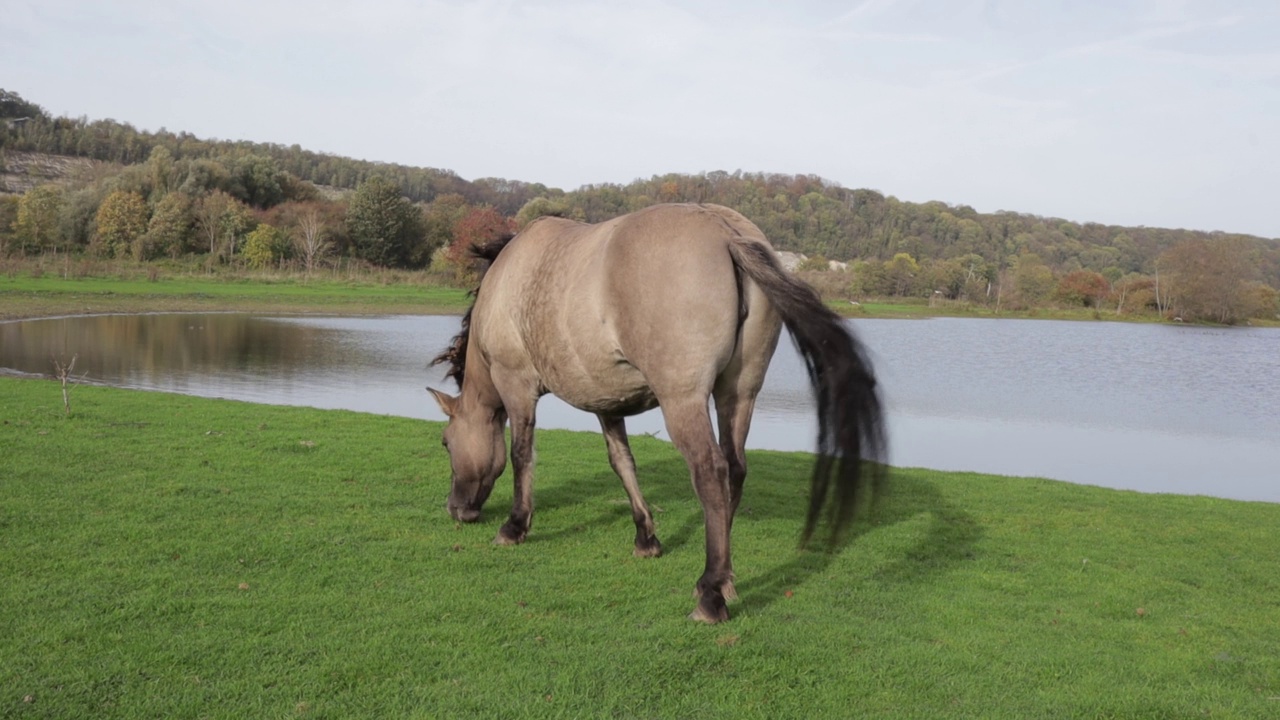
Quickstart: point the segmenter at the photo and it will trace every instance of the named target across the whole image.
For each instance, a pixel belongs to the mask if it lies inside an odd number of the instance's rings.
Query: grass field
[[[538,509],[530,539],[519,548],[490,545],[511,496],[502,480],[480,524],[459,526],[446,516],[447,466],[436,423],[347,412],[278,407],[86,386],[72,390],[72,417],[64,416],[56,382],[0,379],[0,718],[271,717],[533,717],[1270,718],[1280,716],[1280,506],[1196,497],[1156,496],[1028,479],[897,469],[880,512],[837,553],[796,550],[810,458],[804,454],[755,452],[734,538],[740,595],[729,623],[708,627],[685,620],[702,562],[701,518],[682,461],[666,443],[640,436],[633,443],[641,475],[667,554],[652,561],[633,559],[630,511],[597,435],[545,430],[538,435]]]
[[[186,312],[237,310],[259,312],[314,312],[352,314],[393,313],[400,314],[463,313],[471,301],[465,290],[416,280],[412,275],[385,273],[401,282],[384,282],[372,277],[352,280],[255,277],[225,277],[192,275],[158,276],[153,280],[143,276],[64,277],[47,274],[36,278],[28,274],[0,275],[0,320],[53,315],[163,311]]]
[[[62,273],[13,268],[0,274],[0,320],[57,315],[108,313],[231,311],[355,314],[462,314],[471,302],[466,291],[440,283],[439,279],[422,271],[364,270],[346,277],[330,271],[310,279],[301,275],[242,270],[220,274],[203,274],[189,266],[177,271],[113,261],[93,265],[95,274],[78,276],[70,272]],[[998,312],[985,306],[959,302],[929,303],[925,298],[897,298],[890,301],[874,299],[855,305],[844,299],[828,299],[828,305],[841,314],[854,317],[897,318],[961,317],[1087,320],[1161,321],[1157,315],[1129,314],[1118,316],[1110,311],[1085,308],[1038,308]],[[1254,324],[1269,324],[1255,319]]]

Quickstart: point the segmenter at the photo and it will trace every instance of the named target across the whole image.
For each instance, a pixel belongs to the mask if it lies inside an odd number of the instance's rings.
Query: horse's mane
[[[448,363],[449,369],[444,377],[453,378],[460,390],[463,384],[466,357],[469,339],[471,315],[480,290],[480,285],[486,272],[500,253],[514,237],[514,234],[506,234],[482,245],[473,243],[469,249],[469,256],[482,262],[479,273],[480,278],[476,286],[469,294],[472,298],[472,303],[462,319],[460,332],[451,341],[449,347],[432,359],[430,366]]]

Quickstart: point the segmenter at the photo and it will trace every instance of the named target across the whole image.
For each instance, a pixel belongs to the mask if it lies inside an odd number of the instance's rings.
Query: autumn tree
[[[223,232],[222,221],[223,217],[235,201],[229,194],[221,191],[213,191],[201,198],[194,206],[194,214],[195,226],[202,240],[207,247],[210,256],[215,255]]]
[[[459,220],[454,229],[454,239],[449,250],[449,258],[454,264],[466,265],[468,251],[473,245],[481,246],[498,238],[514,231],[513,222],[500,214],[491,206],[473,207]]]
[[[137,192],[116,190],[104,198],[96,214],[96,244],[101,254],[122,257],[134,252],[134,241],[147,230],[148,220],[148,213],[145,201]],[[140,251],[134,254],[136,259],[143,259]]]
[[[948,299],[956,299],[964,292],[966,271],[962,261],[958,258],[951,259],[926,261],[922,269],[926,289],[936,293],[940,293]]]
[[[1248,291],[1250,281],[1255,280],[1257,272],[1255,247],[1244,238],[1234,237],[1222,237],[1213,239],[1197,238],[1182,241],[1160,257],[1160,268],[1171,277],[1173,308],[1184,319],[1206,320],[1232,325],[1247,318],[1252,310]]]
[[[25,193],[19,201],[14,228],[17,239],[24,252],[38,252],[47,248],[56,248],[58,219],[62,200],[62,191],[57,185],[47,184],[35,187]]]
[[[1102,274],[1094,271],[1081,269],[1068,273],[1059,281],[1056,293],[1059,300],[1070,305],[1082,305],[1086,307],[1100,307],[1111,291],[1110,285]]]
[[[422,250],[428,263],[435,264],[437,257],[446,254],[454,239],[454,229],[462,218],[470,209],[470,205],[462,195],[451,193],[438,197],[425,208],[423,215],[424,228],[423,233]],[[447,264],[447,258],[440,258]]]
[[[525,203],[517,213],[514,219],[517,228],[522,229],[534,220],[542,216],[567,217],[571,210],[568,204],[561,199],[556,199],[540,196],[532,199]]]
[[[1246,304],[1246,317],[1251,317],[1275,319],[1280,315],[1280,292],[1266,284],[1258,281],[1250,281],[1245,284],[1244,292]]]
[[[446,251],[446,258],[458,281],[463,282],[468,280],[471,273],[471,263],[468,250],[473,246],[481,246],[510,233],[514,232],[514,222],[504,217],[494,208],[486,205],[472,208],[455,224],[453,241]]]
[[[897,253],[891,260],[886,262],[884,266],[884,273],[892,295],[899,296],[913,295],[917,289],[920,268],[918,262],[908,253]]]
[[[1155,283],[1152,278],[1138,273],[1129,273],[1116,280],[1113,284],[1113,296],[1116,314],[1122,314],[1127,311],[1142,310],[1156,305],[1155,294]]]
[[[853,263],[853,280],[850,288],[852,295],[876,296],[889,294],[891,284],[886,274],[884,262],[860,260]]]
[[[176,258],[188,251],[194,232],[195,214],[194,216],[195,203],[191,197],[182,192],[171,192],[163,197],[155,206],[143,242],[145,254],[151,257],[165,255]]]
[[[259,269],[271,267],[278,261],[287,257],[290,250],[290,245],[287,233],[269,224],[261,223],[246,235],[243,244],[242,255],[250,267]]]
[[[222,222],[223,239],[221,249],[222,253],[228,262],[234,259],[238,249],[239,242],[256,226],[257,222],[247,206],[239,202],[234,202],[223,217]]]
[[[1013,284],[1019,298],[1024,305],[1029,306],[1036,305],[1048,299],[1056,287],[1056,282],[1052,271],[1037,255],[1027,254],[1019,257],[1013,269]]]
[[[210,258],[224,256],[228,259],[234,256],[239,238],[253,226],[253,219],[244,205],[223,191],[214,191],[201,199],[194,207],[195,225],[200,237],[208,245]]]

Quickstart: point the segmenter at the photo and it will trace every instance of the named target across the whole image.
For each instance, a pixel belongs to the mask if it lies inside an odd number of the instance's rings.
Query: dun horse
[[[453,470],[447,509],[457,521],[474,522],[508,460],[503,427],[510,422],[515,503],[494,542],[513,545],[526,539],[532,520],[535,411],[538,399],[547,392],[599,417],[611,464],[628,494],[636,528],[635,555],[660,556],[653,518],[640,491],[623,418],[660,406],[670,438],[686,461],[705,516],[706,568],[696,584],[694,619],[712,623],[728,619],[726,602],[735,599],[729,535],[747,472],[744,450],[754,406],[783,325],[787,327],[804,359],[817,399],[819,434],[804,540],[810,538],[830,494],[836,532],[848,522],[863,488],[882,477],[881,465],[862,465],[882,458],[881,410],[873,373],[856,339],[810,287],[782,270],[761,230],[741,215],[720,205],[658,205],[593,226],[551,216],[537,220],[515,236],[475,251],[490,262],[458,337],[432,364],[446,363],[461,392],[457,397],[430,390],[449,419],[443,438]],[[719,438],[709,416],[709,398],[714,398]]]

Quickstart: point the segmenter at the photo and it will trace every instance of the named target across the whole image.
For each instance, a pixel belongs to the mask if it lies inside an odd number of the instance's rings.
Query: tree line
[[[89,157],[102,162],[88,177],[33,188],[20,197],[0,198],[0,253],[83,252],[143,260],[203,253],[209,261],[263,266],[290,261],[310,268],[330,257],[347,256],[385,267],[436,268],[461,280],[467,275],[465,248],[549,213],[594,223],[660,202],[713,202],[735,208],[761,227],[776,248],[809,255],[804,271],[831,295],[919,297],[1014,308],[1056,303],[1227,322],[1275,315],[1280,275],[1280,242],[1239,234],[1082,223],[1013,212],[980,213],[964,205],[906,202],[869,189],[848,189],[817,176],[713,171],[694,175],[669,174],[622,184],[590,184],[569,192],[536,183],[499,179],[463,180],[450,171],[353,160],[274,144],[205,140],[183,133],[137,131],[126,123],[52,117],[14,93],[0,92],[0,163],[5,152],[26,151]],[[832,274],[830,260],[845,263],[849,270]]]

